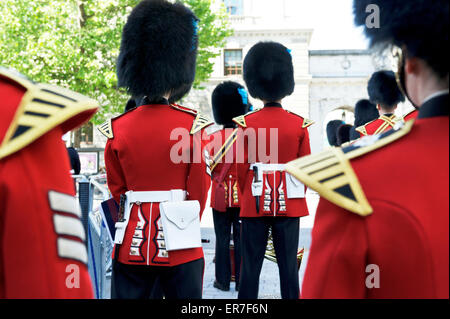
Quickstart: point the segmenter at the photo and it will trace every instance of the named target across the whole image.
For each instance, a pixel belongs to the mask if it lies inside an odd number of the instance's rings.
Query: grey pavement
[[[203,284],[203,299],[237,299],[238,293],[235,289],[234,281],[230,286],[230,291],[225,292],[213,287],[215,276],[215,265],[213,261],[215,253],[214,250],[215,241],[214,230],[209,228],[202,228],[202,238],[209,240],[209,243],[205,243],[203,246],[205,259],[205,268]],[[280,289],[278,268],[276,263],[268,260],[264,259],[263,265],[260,277],[259,294],[258,299],[281,299]],[[305,251],[302,263],[299,272],[300,288],[302,282],[309,251],[311,229],[300,229],[299,247],[304,247]]]

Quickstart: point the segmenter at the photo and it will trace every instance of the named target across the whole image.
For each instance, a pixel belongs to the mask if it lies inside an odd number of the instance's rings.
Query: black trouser
[[[176,266],[169,267],[159,266],[133,265],[123,264],[113,259],[113,269],[111,283],[111,298],[116,299],[145,299],[160,298],[160,291],[162,291],[166,299],[202,299],[202,294],[204,263],[204,259],[203,258]]]
[[[277,217],[261,217],[257,218],[242,218],[241,233],[242,265],[241,270],[240,287],[238,299],[258,299],[259,279],[267,244],[269,227],[272,227],[273,244],[275,249],[279,271],[281,294],[282,299],[299,299],[299,279],[297,265],[297,255],[299,236],[299,218]]]
[[[239,285],[241,258],[240,235],[240,221],[239,216],[240,208],[236,207],[232,207],[228,208],[226,212],[220,212],[213,209],[213,217],[216,240],[215,251],[215,273],[216,279],[222,286],[229,287],[231,276],[230,243],[231,232],[230,234],[231,227],[233,227],[234,259],[236,285]]]

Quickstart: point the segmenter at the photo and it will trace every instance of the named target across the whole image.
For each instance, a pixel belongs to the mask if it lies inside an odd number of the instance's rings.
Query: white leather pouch
[[[305,196],[305,188],[304,184],[291,175],[287,173],[286,172],[285,179],[286,177],[286,182],[287,198],[291,199],[294,198],[304,198]]]
[[[166,250],[169,251],[201,247],[200,216],[200,205],[198,201],[180,201],[176,202],[166,202],[160,203],[160,211],[161,219],[165,241]]]

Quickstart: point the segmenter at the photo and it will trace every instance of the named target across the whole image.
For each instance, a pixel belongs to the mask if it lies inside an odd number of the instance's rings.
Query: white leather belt
[[[128,204],[137,203],[135,204],[143,203],[153,203],[168,202],[185,201],[187,192],[183,190],[172,190],[168,191],[129,191],[126,193]]]
[[[186,198],[187,192],[183,190],[172,190],[168,191],[129,191],[125,193],[126,197],[125,206],[124,217],[122,221],[116,222],[115,227],[116,227],[115,240],[114,240],[116,244],[122,244],[125,233],[130,217],[131,209],[134,204],[139,205],[142,203],[151,203],[174,202],[183,202]]]
[[[252,169],[257,166],[258,170],[265,171],[284,171],[285,169],[285,164],[270,164],[256,163],[250,165],[250,170],[254,170]]]

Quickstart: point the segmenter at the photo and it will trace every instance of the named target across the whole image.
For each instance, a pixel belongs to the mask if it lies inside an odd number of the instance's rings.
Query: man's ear
[[[412,74],[417,75],[417,74],[419,71],[421,66],[420,63],[419,59],[418,59],[414,57],[410,57],[412,58],[407,58],[405,62],[405,72],[408,74]]]

